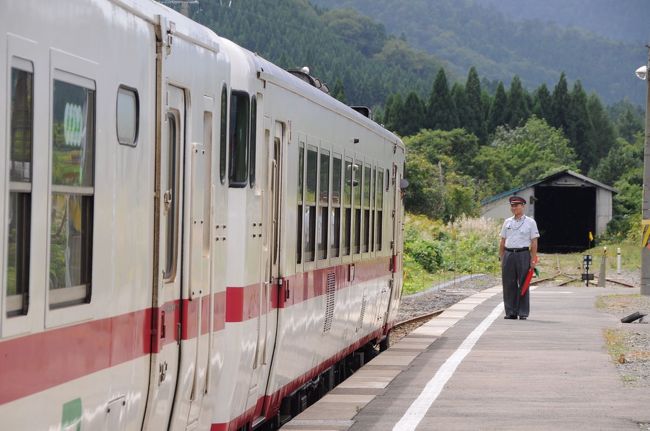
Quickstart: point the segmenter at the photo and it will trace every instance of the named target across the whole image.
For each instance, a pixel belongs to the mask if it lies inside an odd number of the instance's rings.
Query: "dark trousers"
[[[528,317],[529,313],[529,302],[530,288],[522,298],[521,293],[521,287],[530,267],[530,251],[512,252],[506,251],[502,260],[502,275],[503,297],[506,316],[515,316]]]

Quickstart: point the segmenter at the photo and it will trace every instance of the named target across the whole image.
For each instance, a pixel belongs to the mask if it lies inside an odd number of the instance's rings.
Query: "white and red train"
[[[0,208],[5,221],[0,230],[0,430],[236,430],[279,424],[284,416],[300,410],[313,391],[339,381],[353,352],[384,340],[395,318],[401,291],[402,203],[399,186],[403,174],[404,146],[395,135],[304,81],[167,8],[149,0],[0,0],[0,129],[3,141]]]

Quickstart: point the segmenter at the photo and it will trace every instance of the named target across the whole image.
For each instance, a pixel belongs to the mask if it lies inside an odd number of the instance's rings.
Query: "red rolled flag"
[[[526,293],[529,287],[529,286],[534,274],[534,270],[533,268],[529,268],[529,270],[527,274],[521,287],[521,296],[523,297]]]

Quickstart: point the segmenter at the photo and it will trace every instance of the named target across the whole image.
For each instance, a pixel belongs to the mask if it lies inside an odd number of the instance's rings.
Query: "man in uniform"
[[[515,319],[526,320],[529,314],[529,301],[530,289],[528,289],[524,296],[521,296],[521,286],[530,268],[534,269],[537,259],[537,239],[540,235],[535,221],[524,214],[525,210],[526,200],[519,196],[513,196],[509,198],[510,208],[513,216],[505,220],[500,234],[499,257],[501,261],[502,272],[503,297],[505,309],[505,319]]]

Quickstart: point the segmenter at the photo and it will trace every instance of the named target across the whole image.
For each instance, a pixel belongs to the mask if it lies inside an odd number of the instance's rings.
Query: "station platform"
[[[327,395],[284,426],[282,430],[302,431],[433,430],[558,430],[581,429],[608,430],[638,430],[650,424],[650,390],[625,384],[606,349],[603,330],[622,326],[616,316],[597,310],[595,303],[599,295],[638,293],[638,289],[546,286],[531,290],[531,313],[528,320],[504,320],[501,286],[495,286],[465,299],[414,331],[368,363]],[[646,330],[649,325],[636,325]]]

